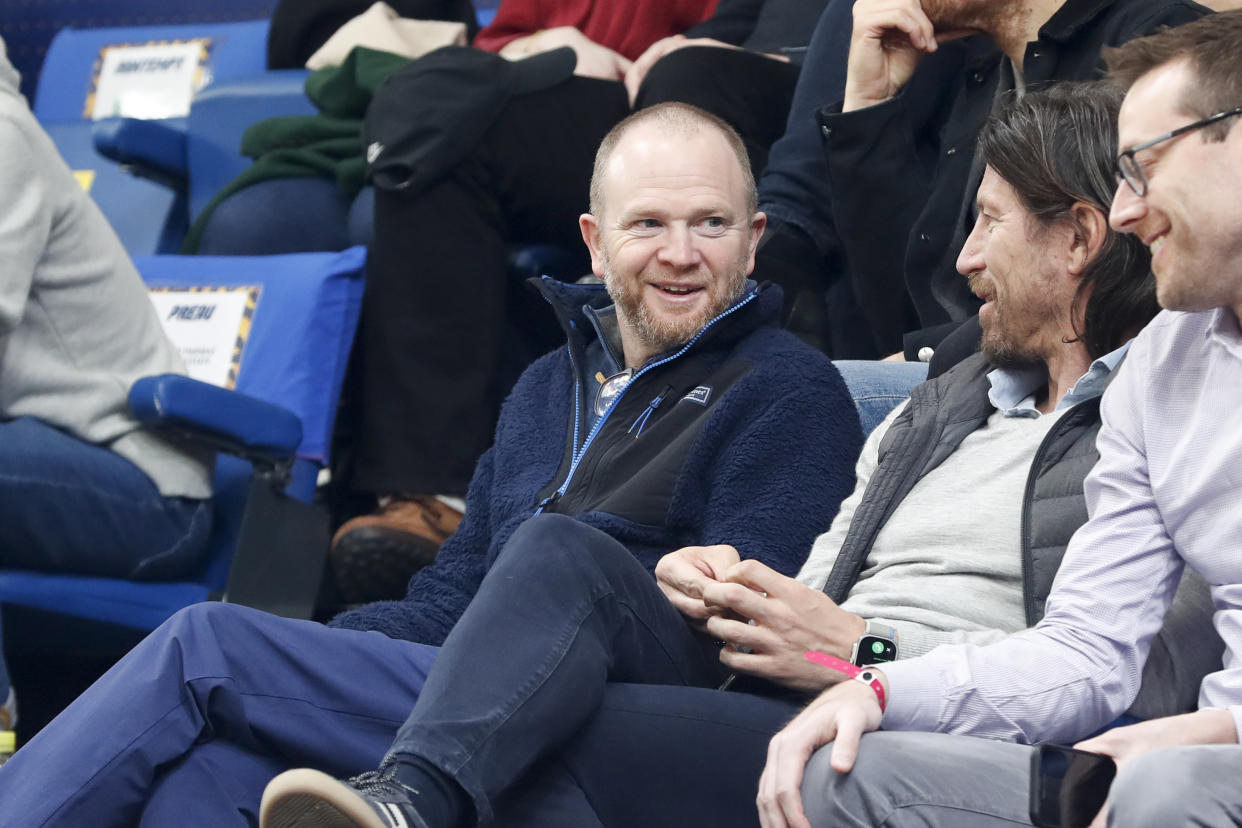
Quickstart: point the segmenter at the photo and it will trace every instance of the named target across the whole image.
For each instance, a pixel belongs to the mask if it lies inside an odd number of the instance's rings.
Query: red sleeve
[[[473,45],[486,50],[498,51],[514,39],[545,29],[568,25],[577,28],[593,41],[616,51],[628,58],[635,59],[653,42],[684,30],[708,18],[714,11],[717,0],[582,0],[503,0],[492,23],[477,34]]]

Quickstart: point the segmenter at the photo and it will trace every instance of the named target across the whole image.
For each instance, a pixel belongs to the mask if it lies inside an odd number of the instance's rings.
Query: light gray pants
[[[836,774],[828,764],[829,748],[822,749],[811,758],[801,789],[807,816],[816,827],[941,826],[960,828],[1029,824],[1030,747],[954,735],[881,731],[864,736],[855,768],[847,775]],[[1136,826],[1242,826],[1242,746],[1230,745],[1160,749],[1127,763],[1112,786],[1110,825],[1125,828]]]

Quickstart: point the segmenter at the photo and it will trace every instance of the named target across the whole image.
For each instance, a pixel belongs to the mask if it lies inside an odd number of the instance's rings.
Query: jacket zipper
[[[626,387],[621,390],[595,424],[579,449],[576,449],[567,475],[560,487],[551,495],[539,503],[534,513],[537,515],[556,502],[565,494],[583,458],[604,424],[630,388],[634,386],[638,379],[645,374],[682,356],[715,324],[743,307],[756,298],[757,294],[752,291],[746,298],[730,307],[707,323],[678,351],[656,362],[645,365],[636,372]],[[580,418],[581,381],[571,347],[569,354],[575,381],[574,416],[574,445],[577,446]]]

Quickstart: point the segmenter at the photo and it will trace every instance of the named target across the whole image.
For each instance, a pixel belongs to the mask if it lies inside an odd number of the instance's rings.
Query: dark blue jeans
[[[658,589],[652,577],[620,543],[598,530],[563,515],[540,515],[523,524],[501,551],[466,611],[447,638],[413,711],[393,742],[391,753],[421,756],[451,775],[470,794],[481,822],[490,820],[494,800],[545,755],[568,740],[598,709],[609,681],[713,687],[725,676],[715,643],[691,629]]]
[[[782,699],[703,688],[610,683],[598,711],[558,753],[543,760],[497,803],[497,823],[500,828],[624,828],[641,825],[645,828],[680,828],[699,825],[715,828],[748,828],[758,825],[755,799],[770,737],[801,709],[798,703]]]
[[[26,417],[0,423],[0,567],[82,575],[162,579],[175,577],[193,566],[202,556],[211,528],[211,502],[162,496],[151,479],[134,464],[106,448],[85,442],[36,419]],[[8,691],[8,673],[0,661],[0,703]]]

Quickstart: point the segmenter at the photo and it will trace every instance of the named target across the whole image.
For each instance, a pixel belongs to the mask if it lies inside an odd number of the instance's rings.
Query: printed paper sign
[[[211,42],[210,37],[190,40],[109,46],[102,49],[92,92],[87,97],[85,114],[92,119],[112,117],[132,117],[142,119],[181,117],[188,114],[193,94],[206,83],[204,68]]]
[[[149,295],[166,333],[179,351],[192,378],[230,389],[235,387],[239,367],[261,288],[254,287],[150,288]]]

